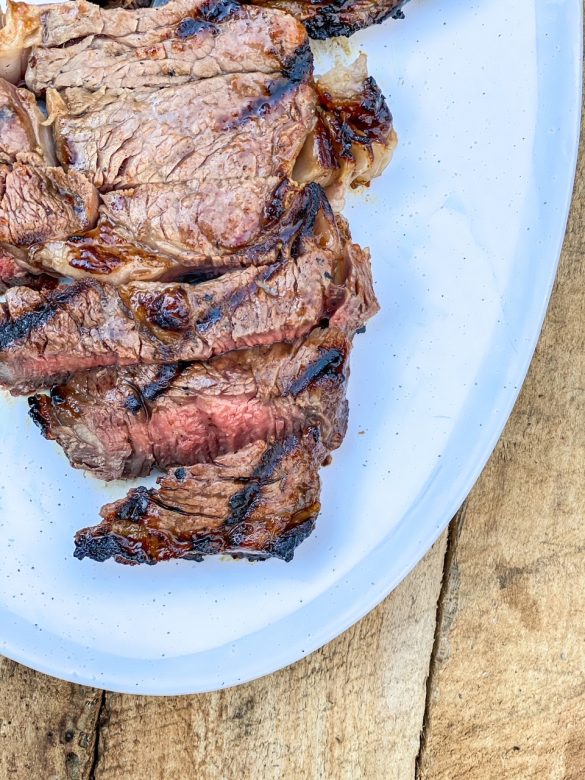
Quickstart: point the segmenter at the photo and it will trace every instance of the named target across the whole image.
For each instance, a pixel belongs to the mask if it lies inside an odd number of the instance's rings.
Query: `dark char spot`
[[[310,518],[284,534],[280,536],[273,542],[268,551],[271,556],[284,560],[285,562],[289,562],[293,559],[295,550],[312,532],[315,526],[315,518]]]
[[[313,72],[313,57],[309,42],[305,41],[291,56],[288,61],[284,63],[283,69],[283,74],[293,82],[297,83],[307,81],[311,76]]]
[[[200,14],[203,19],[209,22],[222,22],[238,13],[241,7],[239,3],[234,0],[210,0],[202,6],[200,10]]]
[[[127,399],[124,406],[130,411],[136,414],[145,407],[145,402],[150,401],[154,401],[168,390],[172,383],[184,370],[187,365],[186,363],[176,363],[161,366],[152,382],[142,387],[132,387],[132,393]]]
[[[49,430],[49,423],[43,414],[41,408],[41,400],[42,396],[38,395],[35,395],[28,398],[29,410],[29,415],[33,421],[40,429],[43,435],[46,436]]]
[[[10,320],[0,325],[0,350],[5,350],[15,342],[25,338],[34,330],[41,327],[57,313],[59,309],[73,299],[86,288],[86,282],[79,283],[58,288],[47,295],[46,299],[36,308],[19,317]]]
[[[208,312],[205,318],[196,323],[196,329],[200,332],[205,332],[212,326],[218,322],[221,318],[222,312],[220,307],[212,307]]]
[[[113,557],[127,561],[131,563],[154,563],[149,558],[145,551],[139,548],[133,549],[131,553],[126,547],[123,539],[113,534],[102,536],[92,536],[90,530],[77,535],[75,539],[75,545],[74,556],[80,560],[87,557],[98,562],[103,562]]]
[[[172,288],[162,292],[153,299],[148,305],[148,319],[154,324],[164,330],[182,330],[189,326],[189,316],[190,312],[188,299],[184,290],[180,288]]]
[[[334,376],[339,374],[344,361],[344,355],[339,349],[333,348],[328,350],[317,359],[310,364],[291,384],[284,394],[295,396],[304,391],[313,382],[320,378],[327,376]]]
[[[179,467],[174,471],[174,475],[176,479],[180,482],[182,482],[186,479],[187,473],[187,471],[185,467]]]
[[[137,522],[145,515],[148,509],[150,497],[149,490],[145,487],[141,486],[131,491],[127,500],[123,504],[121,508],[117,510],[117,517],[123,521]]]
[[[276,442],[265,450],[257,466],[252,473],[248,483],[244,488],[233,495],[229,501],[230,513],[225,522],[227,526],[239,524],[247,519],[257,504],[265,483],[273,474],[282,460],[298,443],[297,437],[293,435],[288,437],[281,442]]]
[[[202,31],[210,31],[214,33],[218,30],[211,22],[190,17],[187,17],[180,22],[176,29],[178,37],[184,39],[194,36]]]

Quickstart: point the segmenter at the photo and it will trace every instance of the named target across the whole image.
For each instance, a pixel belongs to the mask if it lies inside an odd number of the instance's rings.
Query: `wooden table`
[[[257,682],[216,694],[168,699],[144,698],[105,693],[48,678],[0,658],[0,780],[192,780],[249,780],[362,780],[530,780],[582,780],[585,775],[585,156],[582,148],[571,216],[556,286],[536,356],[516,408],[482,477],[446,533],[402,585],[365,619],[324,649],[292,667]]]

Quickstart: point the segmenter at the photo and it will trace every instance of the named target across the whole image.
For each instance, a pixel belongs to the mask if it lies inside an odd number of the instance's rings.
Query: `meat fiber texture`
[[[159,8],[102,8],[82,0],[35,7],[9,3],[0,37],[0,181],[0,290],[7,288],[0,306],[0,385],[16,394],[51,388],[29,400],[31,415],[45,435],[60,444],[72,464],[105,479],[129,478],[169,469],[158,490],[140,489],[102,512],[104,522],[77,535],[75,556],[134,563],[226,553],[236,556],[290,560],[296,547],[312,530],[319,507],[319,468],[329,452],[341,444],[347,425],[346,389],[351,339],[377,310],[368,252],[352,242],[348,225],[339,213],[348,188],[368,183],[387,166],[396,143],[391,114],[377,83],[368,75],[366,57],[315,80],[306,29],[284,10],[237,3],[233,0],[174,0]],[[64,276],[74,282],[54,286]]]

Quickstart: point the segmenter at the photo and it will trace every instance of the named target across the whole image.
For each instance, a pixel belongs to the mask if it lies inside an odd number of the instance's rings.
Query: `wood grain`
[[[99,691],[62,682],[38,673],[0,657],[0,778],[14,780],[81,780],[89,777],[94,758],[97,719],[102,695]]]
[[[420,780],[483,780],[494,777],[547,780],[579,780],[585,777],[585,268],[585,162],[582,149],[572,211],[558,278],[538,349],[517,407],[483,476],[469,498],[464,517],[453,534],[448,584],[444,596],[432,674],[424,745],[419,766]]]
[[[378,609],[328,646],[299,663],[276,674],[234,689],[209,695],[162,699],[105,694],[105,719],[100,734],[96,780],[190,778],[228,780],[232,778],[357,780],[375,778],[402,780],[413,777],[425,701],[425,683],[434,634],[436,606],[439,593],[446,539],[444,535],[410,576]]]

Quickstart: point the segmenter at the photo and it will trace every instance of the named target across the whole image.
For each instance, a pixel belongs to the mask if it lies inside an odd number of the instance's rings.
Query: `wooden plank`
[[[100,691],[55,680],[0,657],[0,779],[5,780],[83,780],[89,777],[94,758],[96,727],[102,696]]]
[[[585,178],[585,161],[582,149],[573,207],[558,279],[537,353],[517,407],[483,476],[468,501],[464,519],[453,536],[450,572],[442,605],[438,640],[431,678],[427,720],[419,774],[421,780],[552,779],[576,780],[585,777],[585,438]]]
[[[445,542],[444,535],[410,576],[378,609],[328,646],[295,665],[269,677],[228,691],[208,695],[162,699],[106,694],[104,725],[100,732],[96,780],[156,780],[199,777],[208,780],[228,780],[232,778],[356,780],[378,778],[401,780],[413,777],[425,700],[425,683],[434,634],[436,607],[441,581]]]

